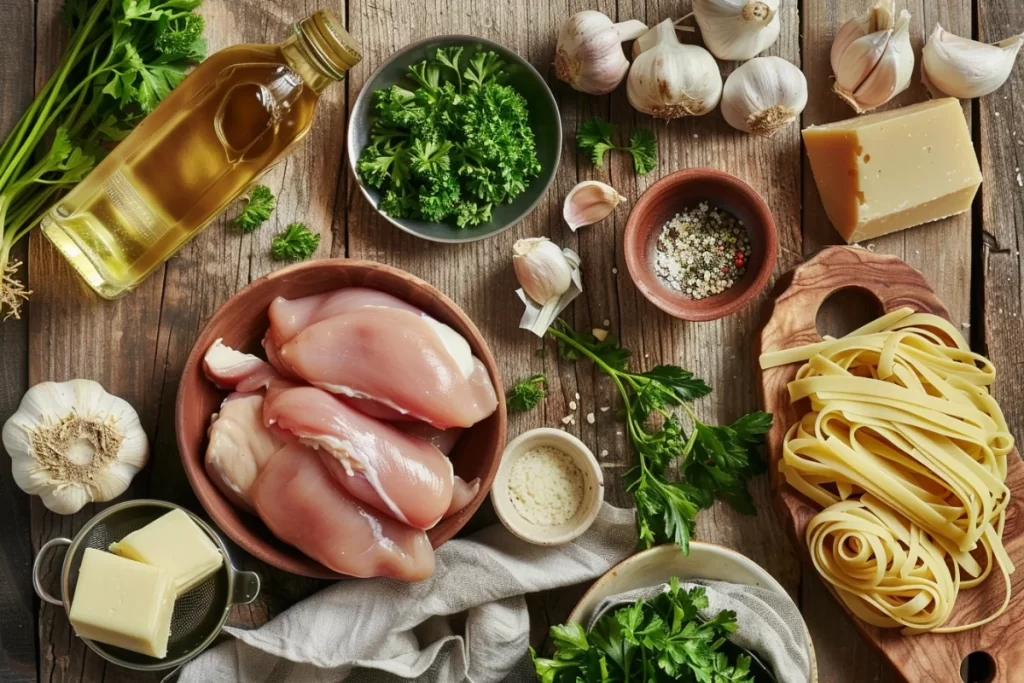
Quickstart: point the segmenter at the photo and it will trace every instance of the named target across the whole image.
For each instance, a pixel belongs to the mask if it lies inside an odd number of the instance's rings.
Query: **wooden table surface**
[[[489,340],[506,383],[535,372],[548,375],[551,395],[540,408],[510,420],[510,437],[535,426],[559,426],[578,392],[581,415],[617,401],[612,384],[587,364],[567,365],[552,354],[538,358],[539,340],[516,328],[521,311],[509,258],[514,240],[545,235],[582,255],[585,292],[566,313],[575,326],[588,329],[607,320],[642,367],[669,361],[690,368],[716,390],[696,408],[703,420],[726,422],[756,408],[750,343],[764,298],[735,316],[709,323],[686,323],[668,317],[643,299],[631,282],[623,261],[622,238],[629,207],[655,180],[680,168],[708,166],[738,175],[764,196],[777,220],[779,243],[776,277],[822,246],[840,241],[824,214],[800,143],[799,126],[793,125],[770,139],[751,138],[727,127],[718,110],[704,117],[657,123],[629,107],[623,86],[610,96],[583,96],[555,79],[551,68],[556,30],[571,13],[596,8],[619,20],[640,19],[650,24],[688,12],[689,3],[664,0],[523,1],[484,0],[381,0],[313,1],[206,0],[203,7],[211,50],[242,42],[278,42],[289,35],[290,25],[322,5],[332,5],[364,48],[364,59],[346,83],[332,87],[321,102],[312,134],[266,181],[280,200],[269,226],[243,237],[220,218],[132,294],[114,303],[95,298],[39,234],[15,253],[27,260],[32,302],[22,320],[0,323],[0,421],[13,412],[27,387],[44,380],[93,379],[134,404],[151,439],[153,459],[124,496],[164,498],[200,510],[181,469],[173,433],[174,398],[183,364],[196,335],[218,306],[246,283],[279,267],[269,257],[270,238],[287,222],[301,220],[323,236],[316,258],[347,257],[375,260],[403,268],[433,283],[465,308]],[[493,239],[459,246],[427,243],[400,232],[375,215],[355,186],[343,151],[348,110],[371,71],[395,50],[417,39],[444,33],[474,34],[500,42],[528,58],[549,80],[561,109],[565,138],[557,178],[539,206],[524,222]],[[1024,227],[1024,194],[1019,167],[1024,166],[1024,66],[1018,65],[1007,85],[995,94],[963,105],[982,163],[985,181],[972,213],[872,241],[866,248],[899,255],[926,275],[977,349],[989,355],[1001,372],[994,389],[1016,435],[1024,434],[1024,366],[1017,351],[1024,333],[1020,241]],[[0,681],[125,681],[143,678],[106,664],[74,637],[62,609],[40,603],[31,590],[30,569],[35,550],[50,537],[73,535],[101,506],[90,506],[73,516],[58,516],[18,490],[6,465],[0,469]],[[802,570],[767,498],[767,477],[754,484],[759,517],[743,517],[720,504],[699,516],[698,537],[737,549],[767,568],[799,601],[814,639],[822,682],[857,683],[895,679],[810,572]],[[0,136],[8,131],[55,66],[63,35],[57,16],[61,0],[0,0]],[[828,50],[839,23],[866,8],[869,0],[781,0],[782,36],[768,51],[803,67],[811,93],[801,126],[848,118],[853,112],[832,93]],[[911,11],[915,51],[937,21],[955,33],[992,41],[1024,29],[1024,3],[1011,0],[897,0]],[[659,140],[659,166],[649,175],[637,178],[624,155],[612,155],[600,170],[575,150],[576,123],[596,114],[629,131],[634,125],[653,129]],[[239,551],[234,557],[263,575],[263,593],[255,604],[235,610],[232,624],[257,626],[325,584],[270,569]],[[572,186],[584,179],[603,179],[629,199],[607,221],[572,234],[561,220],[561,201]],[[604,457],[608,500],[628,505],[619,475],[634,458],[618,424],[600,414],[594,425],[581,418],[568,428]],[[531,598],[534,634],[541,639],[551,619],[563,619],[582,590],[577,588]],[[913,85],[888,106],[906,105],[927,97],[916,76]],[[59,557],[45,560],[47,581],[59,573]]]

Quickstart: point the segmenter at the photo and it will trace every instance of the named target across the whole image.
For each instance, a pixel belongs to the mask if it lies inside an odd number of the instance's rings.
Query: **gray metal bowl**
[[[388,221],[405,232],[436,242],[471,242],[495,235],[518,223],[533,209],[554,179],[561,152],[562,132],[558,108],[552,92],[543,78],[530,64],[516,53],[501,45],[485,39],[464,35],[435,36],[412,44],[395,53],[376,70],[365,83],[354,104],[348,130],[347,151],[350,167],[363,194],[374,208]],[[379,211],[380,191],[365,185],[357,169],[358,158],[368,142],[374,115],[372,109],[372,92],[398,84],[409,87],[411,83],[406,75],[408,67],[433,55],[437,48],[464,46],[464,56],[469,57],[481,49],[495,51],[509,66],[510,77],[508,84],[517,89],[528,101],[530,124],[536,138],[538,159],[542,168],[540,175],[531,181],[526,191],[509,204],[494,207],[492,220],[482,225],[468,228],[459,228],[453,223],[434,223],[388,216]]]

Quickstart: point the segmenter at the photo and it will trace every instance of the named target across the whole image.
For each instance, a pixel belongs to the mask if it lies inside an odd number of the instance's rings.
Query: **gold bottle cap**
[[[330,71],[332,76],[339,80],[343,78],[345,72],[360,62],[362,57],[360,48],[332,11],[322,9],[316,11],[313,15],[301,21],[297,27],[297,31],[306,38],[310,47],[315,51],[316,55]]]

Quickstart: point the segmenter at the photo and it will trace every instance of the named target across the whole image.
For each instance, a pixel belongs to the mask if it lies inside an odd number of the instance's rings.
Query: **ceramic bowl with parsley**
[[[553,180],[560,156],[562,132],[557,104],[545,80],[526,60],[504,46],[481,38],[454,35],[434,37],[406,46],[383,63],[364,85],[353,108],[346,146],[352,171],[366,199],[385,219],[402,230],[428,240],[440,242],[469,242],[495,235],[519,222],[533,209]]]

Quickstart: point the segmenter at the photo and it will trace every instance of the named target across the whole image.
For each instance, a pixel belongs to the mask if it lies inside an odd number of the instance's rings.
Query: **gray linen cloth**
[[[180,683],[212,683],[226,681],[245,683],[324,683],[392,680],[396,677],[432,683],[492,683],[527,680],[529,621],[524,594],[567,586],[594,579],[631,554],[636,545],[634,512],[605,504],[593,525],[580,539],[558,547],[540,547],[522,541],[498,524],[467,537],[450,541],[437,550],[435,574],[414,585],[387,579],[342,581],[293,606],[257,630],[224,629],[237,639],[214,647],[182,668]]]
[[[812,660],[809,636],[801,614],[791,599],[761,587],[708,580],[680,581],[681,589],[690,590],[696,586],[704,586],[710,606],[699,614],[708,620],[723,610],[733,610],[737,616],[737,630],[728,639],[752,653],[771,669],[779,683],[807,683],[811,680]],[[599,604],[587,625],[588,632],[605,613],[640,600],[649,600],[670,589],[667,583],[659,586],[638,589],[606,598]]]

